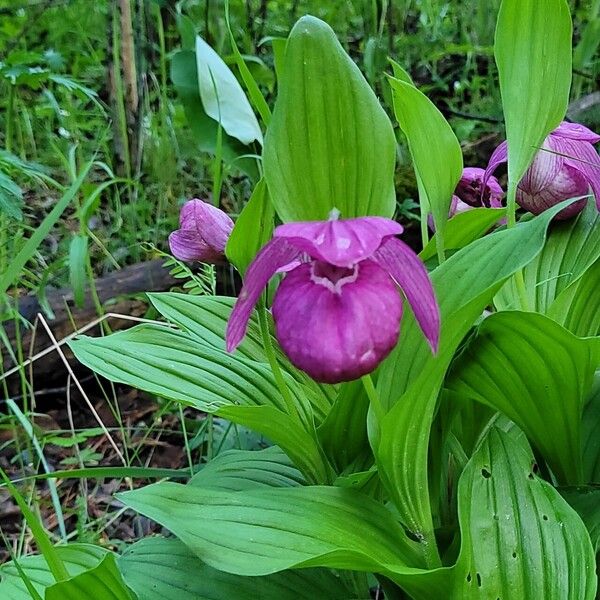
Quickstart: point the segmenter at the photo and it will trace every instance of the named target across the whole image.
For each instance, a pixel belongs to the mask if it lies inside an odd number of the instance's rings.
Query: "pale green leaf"
[[[451,200],[457,184],[461,176],[463,167],[462,153],[459,142],[447,121],[431,101],[410,83],[400,79],[389,78],[393,94],[394,111],[402,130],[407,138],[417,177],[426,195],[426,199],[420,199],[432,212],[437,234],[438,246],[444,247],[444,233]],[[426,212],[422,210],[422,218],[426,218]]]
[[[75,235],[71,240],[69,248],[69,280],[73,291],[73,295],[75,306],[81,308],[84,303],[85,297],[86,269],[88,257],[88,238],[84,235]]]
[[[287,571],[261,577],[244,577],[217,570],[203,563],[179,539],[154,537],[144,539],[130,546],[118,560],[119,567],[127,584],[137,593],[140,600],[232,600],[236,599],[285,600],[314,600],[321,597],[330,600],[366,600],[367,596],[358,597],[347,589],[339,576],[327,569],[305,569],[298,571]]]
[[[242,88],[235,76],[221,58],[201,37],[196,36],[196,56],[198,83],[200,95],[206,114],[222,126],[226,133],[246,145],[251,144],[255,140],[262,144],[262,133],[256,117]]]
[[[508,146],[508,164],[509,184],[516,186],[549,133],[556,128],[564,117],[568,106],[572,63],[572,23],[566,0],[545,0],[542,8],[538,0],[503,0],[500,7],[496,30],[494,52],[498,68]]]

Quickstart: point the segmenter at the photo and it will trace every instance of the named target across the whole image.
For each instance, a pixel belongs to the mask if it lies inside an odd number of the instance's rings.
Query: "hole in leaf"
[[[534,474],[538,474],[539,470],[538,464],[535,461],[532,465],[532,471]]]
[[[517,558],[517,553],[515,552],[513,552],[512,555],[513,558]]]
[[[481,471],[482,476],[487,479],[491,477],[491,472],[486,468],[482,468]]]
[[[542,517],[544,521],[548,521],[548,516],[546,515],[542,515]]]
[[[481,576],[478,572],[476,575],[477,583],[478,587],[481,587],[482,585],[482,581]]]
[[[471,573],[468,573],[466,579],[466,581],[470,583],[472,579]]]
[[[404,531],[408,538],[418,543],[422,543],[424,538],[423,537],[420,533],[411,531],[411,530],[405,528]]]
[[[529,473],[528,476],[529,479],[533,480],[535,478],[533,473]]]

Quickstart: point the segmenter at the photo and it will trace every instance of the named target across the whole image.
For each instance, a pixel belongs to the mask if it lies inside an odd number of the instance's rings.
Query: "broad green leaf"
[[[592,388],[585,402],[582,420],[582,445],[583,467],[583,483],[600,483],[600,375],[597,371]]]
[[[585,271],[581,278],[562,291],[553,302],[548,311],[548,315],[573,333],[579,336],[595,336],[600,335],[600,296],[597,292],[600,287],[600,259]]]
[[[279,82],[279,93],[265,140],[264,155],[264,172],[274,207],[282,221],[313,220],[326,220],[333,208],[338,209],[343,217],[373,215],[392,216],[396,205],[393,181],[396,147],[392,125],[358,68],[345,52],[328,25],[313,17],[307,16],[300,19],[293,28],[287,42],[283,73]]]
[[[225,335],[226,327],[235,299],[230,297],[196,296],[185,294],[164,292],[166,293],[147,293],[150,300],[160,313],[173,323],[179,326],[202,342],[225,353]],[[276,339],[272,335],[272,341],[279,364],[289,374],[299,383],[307,388],[306,394],[312,405],[316,421],[320,423],[327,413],[336,395],[335,387],[327,384],[317,384],[304,373],[293,367],[287,358],[279,348]],[[264,351],[259,325],[255,313],[250,320],[247,334],[234,356],[241,353],[243,357],[265,363],[269,363]]]
[[[600,552],[600,486],[574,486],[559,489],[561,494],[579,515],[583,521],[588,531],[596,554]]]
[[[224,418],[247,427],[262,434],[282,448],[310,483],[320,484],[329,483],[333,480],[332,470],[317,440],[317,433],[307,424],[301,424],[299,420],[272,406],[226,406],[219,409],[218,414]]]
[[[570,484],[580,483],[583,475],[581,457],[581,419],[584,403],[591,386],[595,370],[600,363],[600,340],[592,338],[578,338],[547,317],[535,313],[499,312],[485,319],[477,329],[476,334],[454,364],[446,382],[446,388],[459,398],[481,402],[505,414],[521,428],[538,448],[551,467],[560,482]]]
[[[485,208],[474,208],[474,209],[457,214],[447,221],[444,237],[444,246],[445,250],[457,250],[466,246],[486,233],[505,215],[505,209]],[[435,234],[419,255],[424,262],[436,256],[436,248],[437,240]]]
[[[572,34],[572,24],[566,0],[546,0],[542,10],[538,0],[502,0],[497,22],[494,50],[499,76],[508,145],[508,164],[509,186],[516,186],[524,174],[543,141],[552,130],[557,127],[565,115],[568,104],[571,80],[572,54],[571,42]]]
[[[239,272],[243,275],[250,263],[258,252],[272,236],[274,215],[273,207],[269,197],[266,184],[262,178],[257,184],[250,199],[238,217],[233,230],[228,240],[226,248],[226,254],[229,261],[235,265]]]
[[[66,581],[57,583],[47,588],[45,595],[45,600],[80,600],[84,598],[92,598],[96,600],[136,600],[136,598],[126,586],[119,571],[113,554],[107,553],[98,565],[77,575]]]
[[[95,567],[102,561],[108,551],[98,546],[82,544],[71,544],[55,547],[69,574],[75,576]],[[24,584],[14,563],[10,562],[0,566],[0,599],[5,600],[30,600],[30,596]],[[20,565],[39,593],[43,598],[45,589],[55,583],[54,579],[44,557],[40,555],[30,555],[19,559]]]
[[[185,111],[185,114],[200,150],[214,155],[217,149],[218,123],[208,116],[203,107],[200,97],[195,52],[184,50],[174,54],[171,60],[171,67],[170,76]],[[233,138],[223,133],[222,138],[222,154],[225,162],[245,172],[252,180],[257,181],[259,177],[256,160],[247,156],[249,152],[249,148]]]
[[[443,250],[444,246],[444,233],[452,195],[461,176],[463,167],[462,153],[459,142],[447,121],[431,101],[413,85],[401,79],[389,78],[393,94],[394,112],[402,130],[406,136],[410,150],[416,175],[426,195],[426,201],[421,197],[421,202],[431,210],[436,228],[438,244]],[[426,212],[422,211],[422,218],[426,218]]]
[[[101,338],[81,337],[69,344],[76,357],[84,364],[111,381],[117,381],[196,408],[206,412],[215,412],[221,407],[233,404],[276,406],[283,409],[284,405],[272,374],[267,366],[250,361],[240,356],[228,354],[201,343],[188,335],[165,327],[145,324]],[[301,407],[306,401],[289,375],[286,379],[291,392]]]
[[[197,36],[195,48],[199,91],[204,109],[207,115],[220,124],[228,135],[237,139],[247,146],[255,140],[262,144],[263,139],[261,130],[255,115],[241,86],[232,72],[221,58],[201,37]]]
[[[325,453],[338,473],[342,472],[358,458],[366,452],[370,453],[367,434],[366,420],[369,407],[369,403],[361,380],[344,383],[341,387],[337,397],[327,417],[317,430],[318,436]]]
[[[594,600],[596,588],[595,560],[590,538],[581,519],[553,487],[535,475],[532,469],[533,457],[527,448],[517,443],[516,438],[492,427],[488,434],[464,471],[459,484],[459,519],[462,539],[460,556],[454,568],[454,589],[451,598],[465,600],[486,598],[494,599]]]
[[[71,240],[69,250],[69,278],[71,286],[73,290],[73,294],[75,306],[81,308],[83,305],[85,297],[86,268],[88,257],[88,238],[84,235],[75,235]]]
[[[564,300],[568,297],[571,302],[576,302],[578,294],[573,294],[573,290],[566,291],[582,277],[590,266],[600,258],[600,216],[592,198],[588,203],[585,209],[574,219],[552,223],[549,229],[546,243],[539,255],[522,270],[530,309],[544,314],[555,315],[560,318],[570,308]],[[494,299],[494,303],[499,310],[520,309],[519,295],[514,278],[511,278]],[[564,292],[565,296],[559,302],[560,308],[553,308],[553,304]]]
[[[206,488],[239,491],[260,487],[286,487],[304,485],[305,481],[298,469],[294,467],[290,460],[280,448],[275,446],[259,451],[230,450],[219,454],[206,465],[190,480],[189,485]]]
[[[260,576],[295,567],[326,566],[333,568],[380,572],[395,568],[402,568],[414,558],[414,543],[410,541],[385,507],[359,492],[353,490],[329,487],[308,487],[261,489],[231,492],[179,485],[166,482],[120,494],[119,498],[128,506],[156,521],[172,531],[204,561],[215,568],[242,575]]]
[[[143,539],[129,547],[118,560],[119,567],[127,584],[137,593],[140,600],[232,600],[236,599],[285,600],[313,600],[318,597],[330,600],[366,600],[367,596],[358,597],[347,589],[338,575],[327,569],[305,569],[297,571],[287,571],[261,577],[244,577],[217,570],[203,563],[180,541],[174,538],[155,537]]]
[[[433,356],[411,313],[404,315],[399,344],[381,366],[377,375],[377,390],[382,402],[390,411],[380,426],[380,435],[369,436],[376,457],[380,476],[406,527],[423,542],[421,549],[424,559],[435,565],[436,555],[429,492],[429,475],[436,477],[435,473],[427,473],[429,438],[439,392],[447,369],[461,341],[489,303],[505,279],[533,259],[543,246],[547,225],[562,205],[512,229],[499,231],[476,241],[457,252],[430,274],[437,292],[442,320],[440,346],[437,355]]]

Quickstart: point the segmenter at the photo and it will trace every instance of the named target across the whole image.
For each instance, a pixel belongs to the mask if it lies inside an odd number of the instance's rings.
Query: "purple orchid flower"
[[[448,217],[450,218],[459,213],[465,212],[476,207],[501,208],[504,195],[504,191],[494,176],[490,175],[484,183],[485,170],[477,167],[465,167],[451,200]],[[428,217],[428,224],[431,230],[435,231],[434,221],[431,213]]]
[[[534,214],[538,214],[566,199],[587,195],[590,187],[596,199],[596,205],[600,211],[600,158],[592,145],[600,141],[600,136],[581,124],[563,122],[543,141],[542,150],[537,153],[531,165],[517,186],[516,201],[521,207]],[[506,141],[498,146],[491,157],[484,176],[489,177],[500,164],[507,162],[507,145]],[[582,199],[565,208],[557,215],[556,219],[567,219],[579,213],[586,205],[588,199]]]
[[[199,261],[207,263],[217,263],[223,260],[225,247],[234,225],[230,217],[224,212],[208,203],[198,199],[192,199],[183,205],[180,214],[180,228],[169,235],[169,244],[172,254],[177,258],[184,261]]]
[[[287,223],[276,228],[273,239],[263,247],[247,270],[243,288],[231,314],[226,333],[227,350],[231,352],[239,345],[245,335],[252,310],[271,277],[278,272],[286,273],[275,295],[272,310],[277,338],[292,363],[318,381],[330,383],[352,380],[370,372],[387,356],[397,343],[402,315],[402,301],[396,286],[400,287],[411,305],[418,323],[433,350],[437,349],[440,326],[439,308],[425,267],[415,253],[403,242],[395,237],[404,230],[398,223],[384,217],[367,217],[339,220],[335,213],[329,221]]]

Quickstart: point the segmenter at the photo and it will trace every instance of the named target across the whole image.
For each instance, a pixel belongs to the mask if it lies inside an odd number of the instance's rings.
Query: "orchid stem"
[[[507,196],[507,229],[516,226],[516,198],[517,184],[512,181],[509,181]],[[524,279],[523,270],[519,269],[514,276],[521,309],[525,311],[531,311],[531,310]]]
[[[297,416],[297,411],[296,406],[284,378],[280,367],[277,361],[271,339],[267,318],[267,308],[263,305],[258,308],[260,330],[263,342],[265,352],[276,382],[287,409],[288,414],[292,416]]]
[[[369,374],[360,377],[368,397],[371,405],[377,417],[378,422],[382,424],[384,417],[385,419],[386,412],[381,402],[371,377]]]

